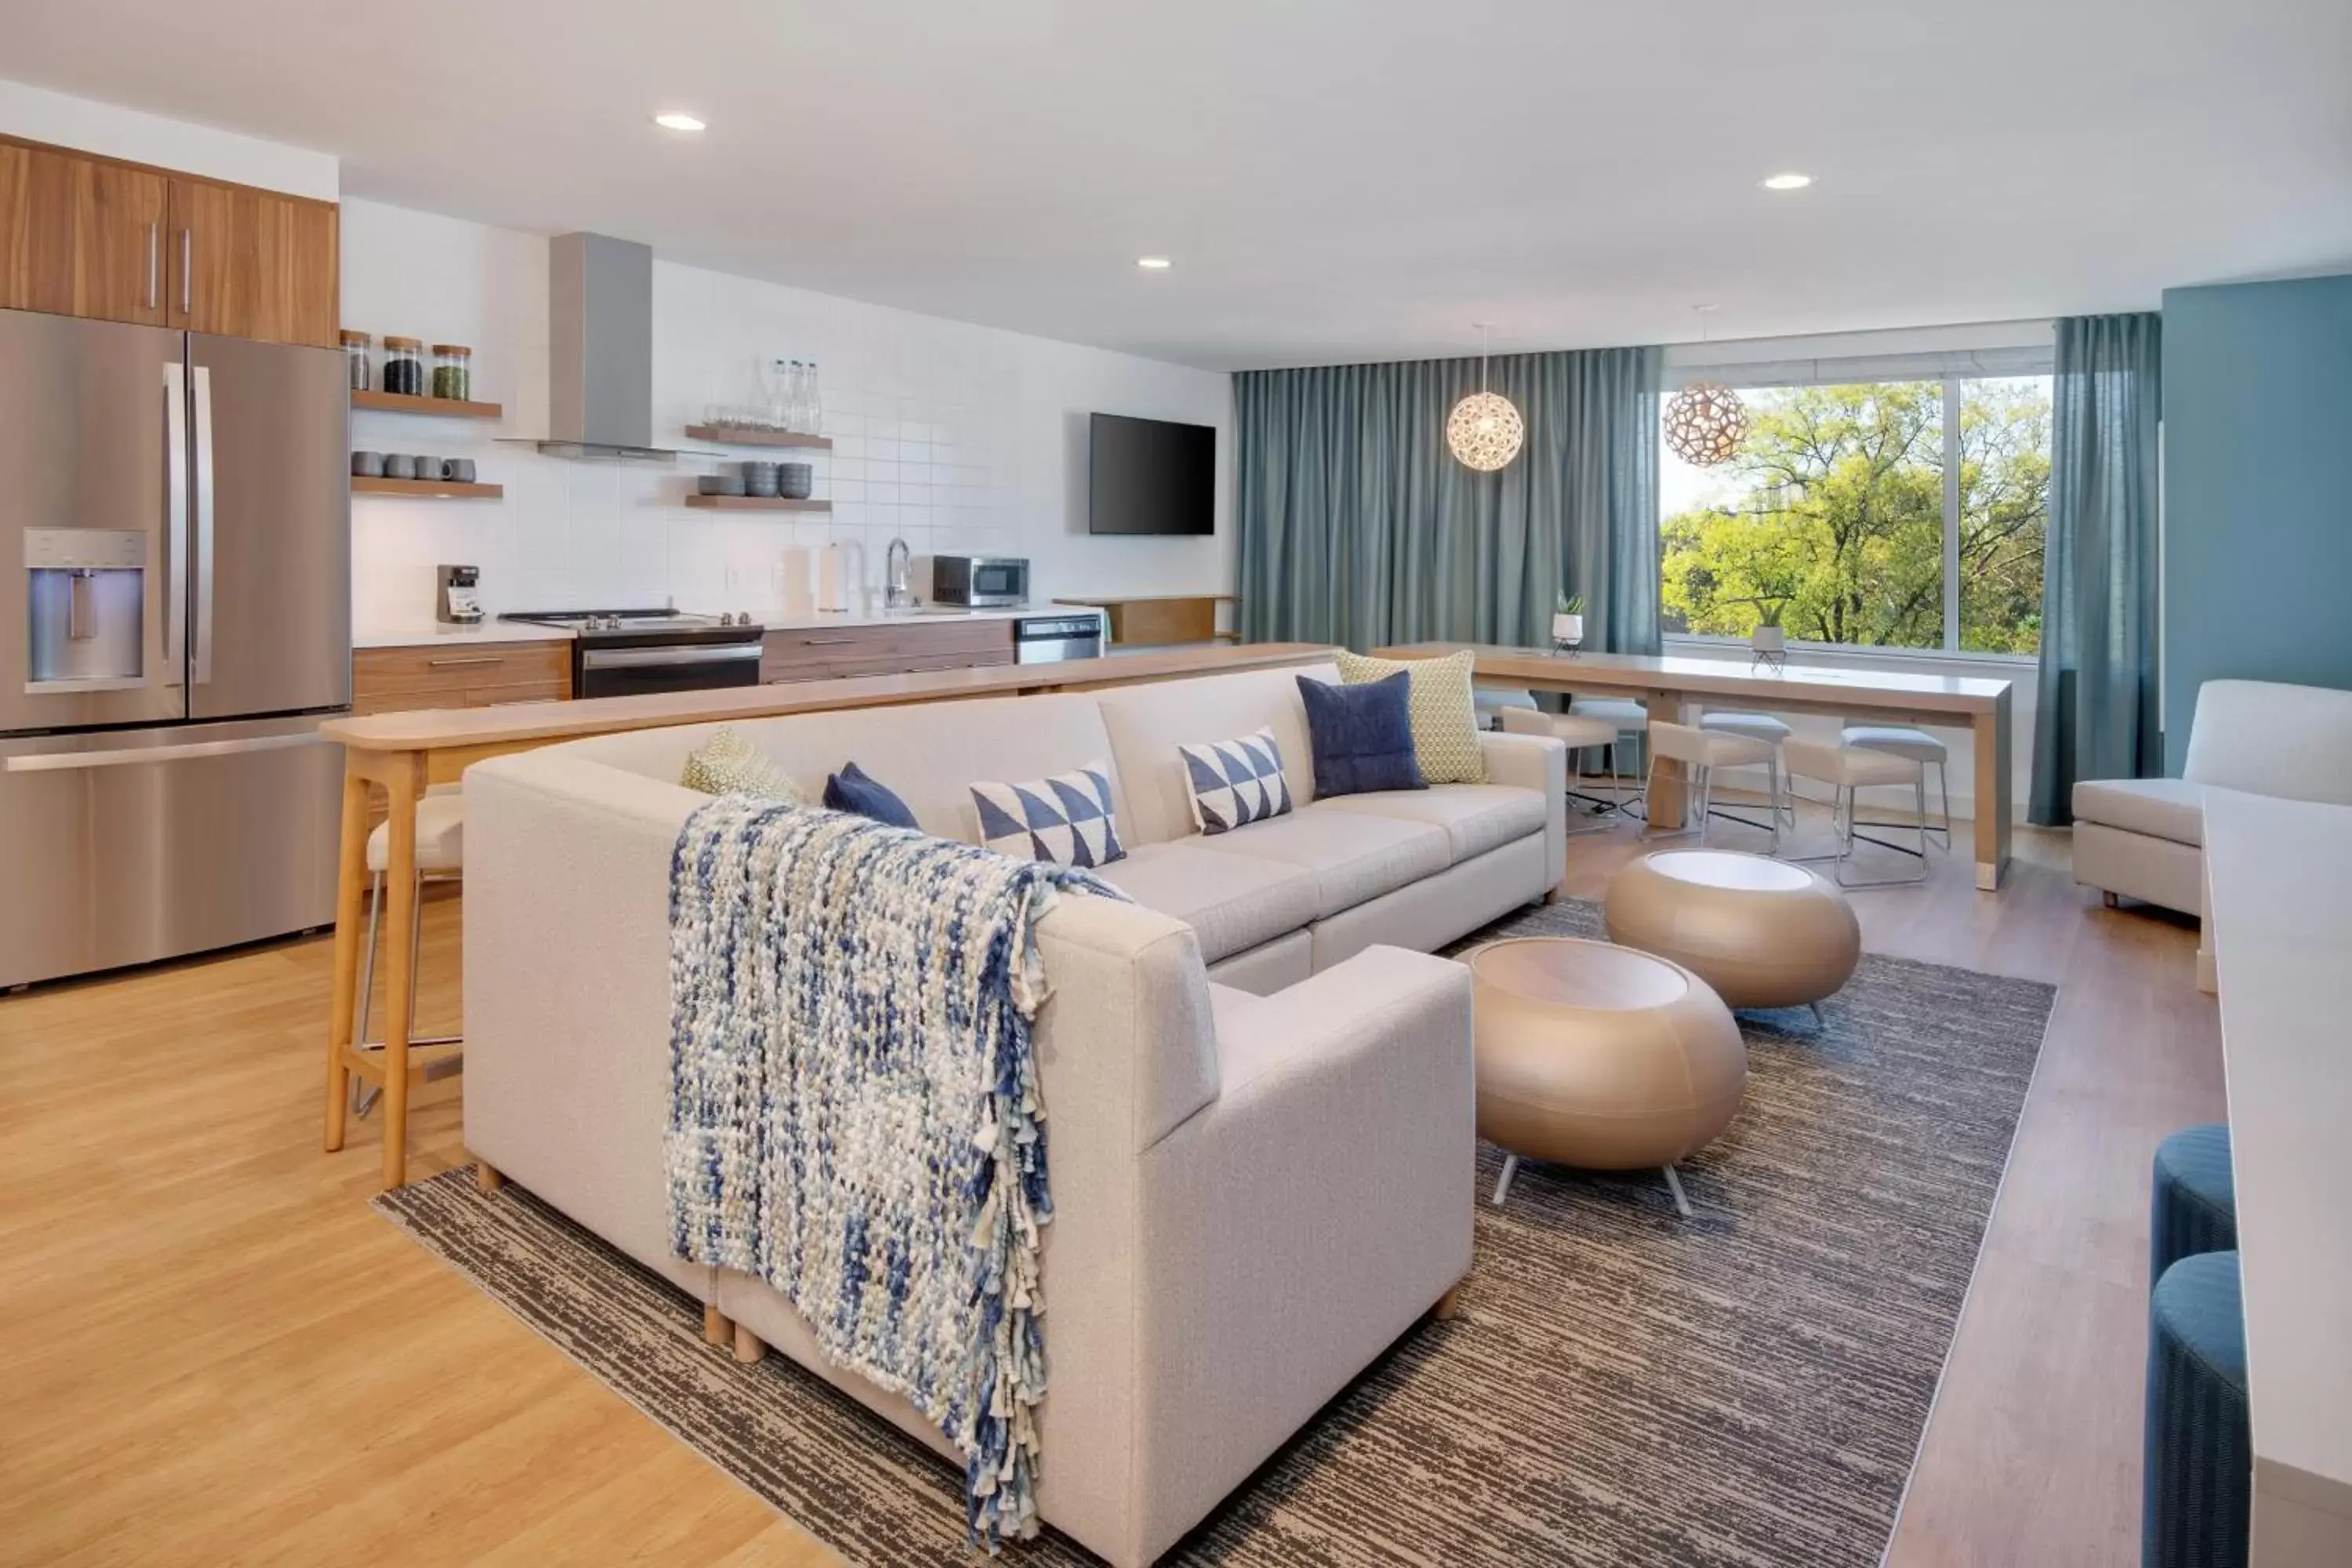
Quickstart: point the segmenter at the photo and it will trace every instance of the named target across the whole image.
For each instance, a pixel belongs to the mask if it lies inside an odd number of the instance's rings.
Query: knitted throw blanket
[[[757,1275],[793,1301],[829,1356],[922,1409],[965,1458],[968,1522],[973,1539],[993,1551],[1003,1538],[1034,1536],[1039,1456],[1034,1410],[1046,1386],[1039,1287],[1040,1227],[1052,1218],[1045,1134],[1029,1026],[1046,992],[1033,931],[1060,888],[1124,897],[1080,870],[1029,862],[845,815],[730,795],[698,809],[683,827],[673,856],[671,891],[671,1106],[666,1152],[672,1244],[678,1258]]]

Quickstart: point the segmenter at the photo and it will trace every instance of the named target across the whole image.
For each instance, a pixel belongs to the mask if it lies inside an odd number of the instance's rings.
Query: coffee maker
[[[443,564],[436,567],[438,586],[436,611],[437,622],[452,625],[476,625],[484,618],[478,594],[478,567],[462,564]]]

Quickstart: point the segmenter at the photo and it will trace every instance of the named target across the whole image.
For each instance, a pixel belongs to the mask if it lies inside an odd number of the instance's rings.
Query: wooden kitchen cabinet
[[[943,616],[935,620],[913,619],[880,625],[770,630],[764,637],[761,678],[764,684],[1001,665],[1013,663],[1013,622],[1007,619],[967,620]]]
[[[359,714],[439,709],[488,707],[518,702],[567,700],[571,695],[571,646],[567,640],[555,640],[453,646],[438,645],[360,648],[353,653],[353,709]]]
[[[331,204],[234,185],[174,177],[171,182],[166,324],[196,331],[257,341],[332,347],[340,341],[338,209]]]
[[[0,307],[142,324],[165,323],[166,243],[171,181],[160,172],[16,142],[0,141]]]

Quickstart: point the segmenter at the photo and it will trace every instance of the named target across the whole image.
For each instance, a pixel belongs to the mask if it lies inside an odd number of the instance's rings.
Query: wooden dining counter
[[[1504,646],[1430,642],[1379,649],[1386,658],[1431,658],[1473,649],[1475,685],[1643,700],[1653,717],[1685,723],[1685,705],[1849,717],[1887,723],[1970,729],[1974,753],[1974,851],[1977,885],[1985,891],[1997,890],[2010,858],[2011,834],[2011,687],[2005,679],[1803,665],[1795,661],[1768,667],[1711,658],[1559,652]],[[1682,820],[1678,773],[1661,768],[1660,826],[1677,827]]]
[[[467,766],[489,757],[617,731],[961,700],[1095,689],[1220,673],[1312,664],[1331,657],[1325,644],[1267,643],[1234,647],[1208,646],[1051,664],[1001,666],[641,696],[525,703],[488,708],[394,712],[331,721],[319,732],[345,751],[324,1142],[331,1152],[344,1143],[352,1076],[382,1087],[384,1124],[383,1182],[388,1189],[404,1182],[406,1114],[410,1090],[427,1072],[460,1058],[462,1043],[411,1044],[411,945],[403,938],[415,916],[416,803],[429,786],[458,780]],[[361,952],[365,927],[371,805],[378,790],[384,798],[388,838],[383,893],[385,1035],[379,1047],[354,1040]]]

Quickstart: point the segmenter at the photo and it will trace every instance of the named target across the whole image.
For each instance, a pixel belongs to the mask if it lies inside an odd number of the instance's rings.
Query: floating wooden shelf
[[[702,510],[831,512],[831,500],[740,496],[708,495],[694,493],[684,498],[687,507]]]
[[[503,417],[503,405],[499,404],[400,395],[371,390],[353,390],[350,395],[352,408],[439,416],[497,419]]]
[[[832,450],[834,444],[831,438],[816,435],[788,432],[770,432],[693,424],[685,429],[687,437],[717,445]]]
[[[398,496],[418,499],[495,499],[503,496],[503,485],[493,483],[402,479],[352,476],[350,488],[354,494]]]

